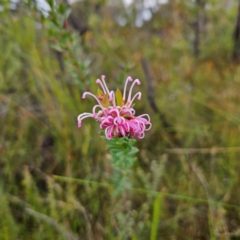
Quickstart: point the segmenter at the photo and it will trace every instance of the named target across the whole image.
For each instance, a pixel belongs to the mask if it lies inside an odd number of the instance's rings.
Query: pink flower
[[[123,95],[119,89],[115,92],[109,90],[106,84],[104,75],[102,75],[101,80],[97,78],[96,82],[100,85],[101,89],[98,89],[98,96],[95,95],[89,92],[84,92],[82,97],[83,99],[88,95],[92,96],[96,100],[97,104],[93,108],[91,113],[83,113],[78,116],[78,127],[81,127],[83,119],[90,117],[95,119],[100,122],[100,128],[105,131],[106,138],[110,139],[113,137],[117,137],[140,138],[144,138],[146,131],[150,130],[152,125],[148,114],[144,114],[139,116],[135,116],[135,111],[132,107],[133,103],[136,98],[139,100],[141,99],[141,92],[136,93],[132,98],[132,91],[135,84],[140,85],[140,81],[138,79],[134,80],[130,77],[127,78],[125,83]],[[128,82],[132,82],[127,98],[127,88]]]

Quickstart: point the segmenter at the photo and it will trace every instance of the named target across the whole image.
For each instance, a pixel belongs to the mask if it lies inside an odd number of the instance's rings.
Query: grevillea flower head
[[[84,92],[81,98],[85,99],[87,95],[91,96],[96,100],[97,104],[93,108],[91,113],[83,113],[78,116],[78,127],[82,127],[82,120],[86,118],[91,117],[97,120],[100,124],[100,128],[105,131],[105,135],[107,139],[111,139],[113,137],[143,138],[145,135],[145,131],[150,130],[151,126],[150,118],[148,114],[144,114],[139,116],[135,116],[135,111],[132,106],[135,99],[141,100],[141,92],[137,92],[136,94],[132,96],[133,87],[142,83],[137,79],[134,80],[130,77],[127,78],[125,84],[123,94],[118,88],[115,92],[109,90],[106,84],[104,75],[102,75],[101,79],[97,79],[96,82],[99,86],[97,96],[89,92]],[[127,96],[127,87],[129,82],[133,82],[132,83]]]

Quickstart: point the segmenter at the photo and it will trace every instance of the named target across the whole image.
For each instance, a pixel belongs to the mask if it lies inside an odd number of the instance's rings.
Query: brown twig
[[[147,87],[147,96],[149,103],[151,107],[155,113],[159,114],[160,119],[163,124],[163,127],[166,128],[172,128],[171,124],[170,124],[166,121],[165,116],[158,108],[156,103],[154,99],[154,94],[153,79],[152,74],[151,76],[149,65],[146,59],[145,58],[141,58],[141,62],[146,79]]]
[[[179,148],[167,149],[166,152],[172,154],[199,154],[197,153],[204,154],[212,154],[223,153],[236,152],[240,152],[240,147],[213,147],[211,148]]]
[[[145,58],[141,58],[141,63],[145,74],[147,85],[147,95],[149,103],[151,107],[155,113],[159,113],[159,110],[156,104],[154,99],[154,95],[153,78],[150,72],[149,66],[147,60]]]
[[[78,238],[61,226],[53,219],[46,215],[38,212],[34,210],[29,208],[25,208],[25,211],[27,214],[32,216],[39,220],[40,220],[50,225],[60,232],[65,238],[67,240],[79,240],[79,238]]]
[[[191,167],[194,173],[195,173],[199,180],[202,184],[204,188],[207,195],[208,199],[211,199],[210,188],[208,183],[202,172],[200,170],[195,163],[190,163],[190,167]]]
[[[233,37],[234,45],[232,57],[233,61],[236,61],[234,62],[239,63],[240,59],[240,0],[239,0],[238,9],[236,24],[234,30]]]
[[[181,145],[179,140],[177,137],[177,133],[172,125],[167,121],[164,113],[159,110],[159,108],[158,108],[154,98],[154,94],[153,77],[150,71],[150,68],[148,63],[146,59],[145,58],[141,58],[141,62],[144,73],[146,78],[147,90],[147,95],[148,101],[152,109],[155,113],[159,115],[160,120],[165,130],[166,129],[167,129],[169,133],[173,136],[174,144],[179,146]]]

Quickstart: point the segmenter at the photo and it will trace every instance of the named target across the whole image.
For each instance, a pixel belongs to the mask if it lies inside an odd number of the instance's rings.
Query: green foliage
[[[1,231],[0,232],[0,239],[8,240],[9,239],[16,239],[18,235],[19,231],[18,227],[11,213],[11,211],[8,204],[8,200],[7,196],[3,193],[2,188],[2,186],[0,186],[1,187],[0,192],[0,202],[1,210],[0,227]]]
[[[118,138],[115,137],[109,140],[105,138],[107,146],[107,148],[111,155],[110,161],[117,167],[123,170],[128,169],[131,167],[136,160],[136,154],[139,150],[135,147],[134,148],[134,143],[137,141],[134,139],[129,139],[128,137]]]
[[[114,192],[114,196],[117,196],[127,189],[131,189],[131,184],[128,182],[131,171],[130,169],[136,160],[136,154],[139,150],[135,147],[134,146],[134,142],[135,144],[136,140],[128,138],[129,137],[117,138],[115,137],[109,140],[104,137],[107,147],[107,148],[111,155],[110,160],[113,164],[114,168],[113,176],[111,177],[113,184]]]

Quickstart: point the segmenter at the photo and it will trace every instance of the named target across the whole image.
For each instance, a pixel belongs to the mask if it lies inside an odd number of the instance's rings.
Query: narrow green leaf
[[[118,88],[116,91],[116,102],[118,106],[121,106],[122,105],[122,101],[123,97],[122,98],[122,93]]]
[[[99,88],[98,89],[98,97],[102,96],[103,95],[103,91]]]
[[[62,49],[60,45],[54,44],[49,45],[54,49],[58,51],[58,52],[62,52]]]
[[[153,217],[151,227],[151,235],[150,239],[153,240],[159,239],[157,237],[157,236],[159,221],[161,216],[162,206],[163,197],[161,193],[158,193],[158,194],[155,200],[154,199],[153,213]]]
[[[102,97],[103,95],[103,91],[99,88],[98,87],[97,95],[98,97]]]
[[[67,19],[69,17],[71,13],[71,9],[69,7],[65,12],[64,14]]]
[[[105,94],[103,96],[102,102],[101,102],[103,106],[107,108],[108,107],[110,106],[109,99],[108,100],[108,96],[109,95]]]
[[[47,0],[47,1],[49,5],[52,9],[53,11],[54,5],[54,0]]]

